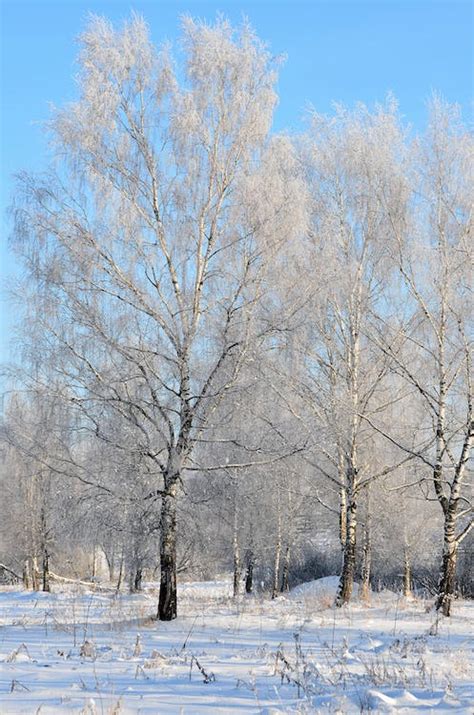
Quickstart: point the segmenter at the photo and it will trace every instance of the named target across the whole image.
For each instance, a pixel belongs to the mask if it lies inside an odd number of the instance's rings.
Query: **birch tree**
[[[372,313],[380,310],[386,313],[385,283],[391,279],[385,236],[389,226],[389,216],[379,194],[383,194],[395,217],[403,206],[405,190],[397,156],[403,152],[403,133],[400,128],[395,105],[389,104],[372,112],[362,105],[352,112],[339,107],[334,117],[313,116],[312,126],[302,150],[307,180],[312,198],[312,220],[307,246],[298,268],[310,288],[304,326],[299,338],[300,366],[292,386],[301,406],[292,412],[313,436],[312,451],[308,458],[319,475],[329,481],[340,502],[340,530],[343,543],[343,564],[336,604],[341,605],[350,601],[356,565],[357,508],[371,481],[391,472],[399,466],[397,459],[388,463],[374,449],[374,431],[363,415],[384,413],[396,396],[388,381],[389,360],[370,340]]]
[[[473,422],[471,293],[473,216],[472,212],[473,182],[472,159],[473,146],[472,137],[463,125],[457,108],[436,99],[432,102],[429,130],[415,142],[413,149],[413,167],[409,175],[411,179],[411,214],[404,225],[395,222],[390,211],[393,255],[402,280],[402,297],[406,307],[398,321],[390,328],[386,320],[380,319],[378,341],[381,348],[393,362],[394,369],[403,379],[424,406],[424,430],[429,435],[430,451],[419,451],[403,439],[396,424],[384,435],[398,446],[419,459],[429,474],[435,498],[441,507],[443,518],[443,554],[436,607],[449,617],[454,593],[457,555],[459,546],[473,527],[468,465],[472,446],[474,426]]]
[[[136,17],[117,30],[102,18],[93,18],[81,38],[79,100],[56,112],[49,126],[56,163],[44,176],[21,176],[17,206],[15,243],[24,256],[32,280],[45,287],[46,310],[41,327],[47,333],[51,351],[61,357],[58,370],[84,423],[91,425],[99,438],[116,443],[105,416],[112,409],[134,432],[134,447],[156,472],[155,495],[161,500],[161,577],[158,616],[162,621],[176,618],[176,501],[185,469],[193,469],[193,451],[221,400],[234,387],[252,341],[263,340],[272,329],[258,321],[258,307],[266,291],[265,272],[270,258],[299,230],[302,188],[295,172],[291,146],[285,138],[268,139],[275,100],[275,62],[247,25],[235,32],[224,19],[211,26],[185,18],[182,30],[183,67],[176,71],[168,47],[154,48],[143,20]]]
[[[66,529],[64,514],[71,505],[71,490],[68,494],[61,483],[58,471],[48,462],[48,452],[60,454],[68,428],[68,419],[61,403],[49,399],[40,393],[26,394],[14,393],[9,397],[1,436],[8,456],[8,469],[10,477],[6,486],[5,503],[10,505],[14,516],[9,526],[14,529],[15,541],[13,557],[21,562],[19,569],[22,573],[25,587],[37,590],[50,591],[50,562],[55,553],[57,544]]]

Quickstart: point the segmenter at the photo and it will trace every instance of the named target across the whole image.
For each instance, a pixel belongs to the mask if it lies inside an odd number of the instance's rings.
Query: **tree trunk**
[[[48,530],[45,510],[43,505],[40,512],[40,538],[42,557],[42,590],[46,592],[50,592],[49,565],[48,538]]]
[[[29,560],[25,559],[23,566],[22,575],[22,579],[24,588],[29,591],[31,583],[30,571],[30,567]]]
[[[276,598],[279,588],[280,565],[282,544],[281,511],[280,495],[278,491],[277,516],[277,536],[275,548],[274,567],[273,582],[272,595],[272,599]]]
[[[343,551],[346,543],[347,535],[347,497],[346,490],[343,486],[340,490],[340,502],[339,525],[339,532],[341,547]]]
[[[109,579],[112,583],[115,579],[115,552],[110,553],[103,547],[103,552],[105,556],[109,573]]]
[[[95,543],[93,547],[92,562],[92,578],[95,578],[97,574],[97,556]]]
[[[119,571],[116,589],[117,593],[119,593],[121,589],[123,580],[124,566],[124,547],[122,546],[121,556],[120,560]]]
[[[436,609],[442,611],[443,615],[450,616],[451,612],[451,604],[454,596],[456,572],[456,565],[458,548],[458,544],[455,538],[455,518],[448,512],[446,516],[444,535],[443,556],[441,573],[436,604]]]
[[[171,485],[167,488],[162,498],[161,517],[160,564],[161,569],[158,614],[158,620],[169,621],[177,618],[177,570],[176,547],[176,502],[177,484],[174,480]]]
[[[40,590],[40,570],[39,572],[37,557],[33,555],[32,560],[32,568],[31,570],[32,574],[32,578],[33,590],[38,591]]]
[[[349,602],[352,594],[355,571],[356,543],[356,535],[357,519],[356,517],[357,507],[355,499],[352,494],[348,502],[347,513],[347,532],[345,545],[343,555],[343,565],[336,598],[335,605],[339,607]]]
[[[253,589],[253,574],[255,562],[254,554],[252,549],[248,549],[246,556],[246,567],[245,590],[247,594],[252,593]]]
[[[283,593],[289,590],[289,573],[293,540],[294,533],[293,531],[293,527],[295,516],[292,506],[292,496],[291,491],[289,488],[286,495],[288,500],[287,505],[286,522],[287,526],[286,539],[286,546],[282,572],[282,578],[280,591]]]
[[[289,572],[291,556],[291,546],[289,542],[286,547],[285,554],[284,562],[282,572],[282,578],[280,591],[283,593],[289,590]]]
[[[240,549],[238,535],[238,511],[236,501],[234,504],[234,514],[233,537],[233,597],[236,598],[239,596],[241,583],[242,566],[240,554]]]
[[[404,560],[403,583],[403,593],[404,597],[409,598],[412,596],[411,571],[411,566],[410,562],[409,551],[405,545],[404,554]]]
[[[42,590],[45,592],[50,592],[50,583],[49,560],[49,554],[45,545],[43,553],[42,566],[43,570],[42,573]]]
[[[371,539],[371,514],[370,491],[369,485],[367,488],[367,510],[364,528],[363,558],[362,563],[361,586],[360,598],[365,601],[369,601],[370,589],[371,561],[372,554],[371,551],[372,544]]]
[[[142,588],[142,570],[141,566],[138,566],[135,570],[132,586],[132,589],[131,589],[133,593],[141,592]]]

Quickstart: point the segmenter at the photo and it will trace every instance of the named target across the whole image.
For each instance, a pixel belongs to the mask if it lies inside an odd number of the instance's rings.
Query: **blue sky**
[[[251,2],[235,0],[137,0],[133,2],[118,0],[1,0],[1,88],[0,203],[2,232],[0,250],[0,275],[4,287],[7,276],[19,270],[5,248],[9,229],[5,213],[13,187],[12,174],[21,169],[38,169],[45,165],[46,146],[40,123],[48,117],[50,102],[60,104],[74,97],[75,57],[78,49],[75,38],[84,26],[88,13],[102,14],[116,21],[126,18],[133,9],[143,14],[149,23],[154,41],[175,40],[179,31],[179,16],[182,12],[211,21],[219,10],[237,24],[244,14],[248,17],[261,38],[267,41],[274,54],[286,53],[287,60],[281,72],[279,84],[280,102],[275,119],[275,128],[298,129],[302,127],[305,107],[310,103],[320,111],[329,112],[333,101],[352,104],[358,100],[370,103],[383,99],[389,90],[399,99],[402,115],[417,129],[422,127],[426,116],[425,101],[433,91],[438,91],[447,99],[462,104],[466,115],[471,111],[473,68],[473,5],[467,0],[255,0]],[[6,358],[10,332],[14,325],[13,311],[3,297],[0,303],[0,361]]]

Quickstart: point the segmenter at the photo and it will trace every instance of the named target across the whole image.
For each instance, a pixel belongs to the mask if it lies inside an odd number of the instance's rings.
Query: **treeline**
[[[336,605],[350,601],[356,576],[364,596],[377,579],[400,579],[408,596],[416,569],[420,583],[432,587],[432,569],[442,572],[435,586],[436,606],[449,616],[456,587],[456,563],[472,527],[468,465],[473,436],[470,314],[472,249],[473,142],[455,107],[433,98],[426,132],[415,136],[404,126],[393,99],[374,109],[337,107],[331,117],[310,113],[305,133],[297,136],[271,133],[276,77],[276,62],[247,25],[236,31],[224,19],[211,26],[185,18],[182,33],[182,65],[177,68],[168,48],[153,47],[144,21],[135,17],[119,29],[95,17],[82,36],[77,101],[55,112],[49,124],[52,160],[47,172],[19,176],[14,202],[12,244],[25,273],[15,290],[18,314],[17,357],[4,410],[2,487],[4,504],[2,561],[28,585],[48,589],[51,575],[92,578],[105,558],[110,580],[139,591],[144,577],[160,578],[158,617],[167,621],[177,616],[177,573],[209,578],[233,567],[235,593],[259,585],[275,596],[295,579],[341,568]]]

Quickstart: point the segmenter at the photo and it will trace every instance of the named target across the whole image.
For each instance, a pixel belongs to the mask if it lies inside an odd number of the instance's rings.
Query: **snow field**
[[[232,602],[230,581],[180,584],[179,618],[165,624],[153,620],[157,599],[156,585],[148,583],[143,595],[115,595],[112,590],[93,591],[71,586],[48,594],[19,591],[7,587],[0,590],[0,711],[1,715],[75,713],[83,715],[145,715],[226,713],[321,713],[398,712],[472,713],[474,703],[472,626],[474,610],[472,602],[457,601],[452,619],[437,618],[425,600],[408,601],[388,591],[372,595],[368,605],[357,601],[341,610],[331,608],[337,580],[334,576],[303,585],[274,601],[261,597],[241,598],[238,603]]]

